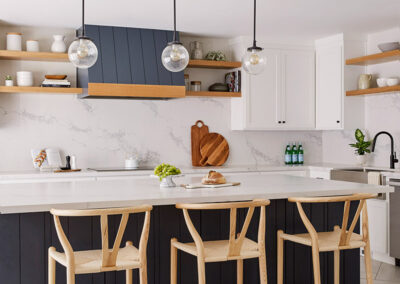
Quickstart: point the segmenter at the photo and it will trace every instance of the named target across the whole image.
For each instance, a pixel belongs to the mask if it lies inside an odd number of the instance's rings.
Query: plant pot
[[[356,155],[358,165],[363,166],[365,166],[366,165],[368,160],[368,156],[366,155]]]
[[[173,175],[169,175],[171,176],[168,176],[162,179],[160,183],[160,187],[176,187],[176,185],[173,180]]]
[[[14,84],[13,80],[5,80],[5,86],[10,86],[8,87],[14,86]]]

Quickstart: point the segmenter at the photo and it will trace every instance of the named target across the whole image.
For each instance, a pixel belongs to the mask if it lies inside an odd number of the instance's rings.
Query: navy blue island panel
[[[0,215],[0,283],[15,284],[40,284],[47,283],[47,251],[49,246],[55,246],[60,252],[62,250],[56,234],[52,217],[48,212],[37,213],[7,214]],[[179,241],[192,242],[181,212],[172,206],[155,206],[151,215],[150,234],[147,253],[148,257],[148,284],[167,284],[170,280],[170,238],[177,237]],[[289,233],[301,233],[306,232],[294,205],[284,200],[272,200],[266,211],[266,244],[268,283],[276,283],[276,230],[281,229]],[[99,217],[63,217],[61,222],[74,250],[101,249],[100,221]],[[285,283],[309,284],[313,282],[311,252],[310,248],[285,241]],[[211,211],[191,211],[192,220],[204,240],[227,239],[229,231],[229,211],[213,210]],[[332,229],[334,225],[341,224],[343,204],[333,203],[329,204],[310,204],[304,208],[318,231]],[[206,278],[208,284],[227,284],[236,283],[236,263],[232,261],[223,263],[206,263]],[[360,272],[359,249],[341,252],[341,283],[350,284],[360,284]],[[178,258],[178,284],[197,284],[197,266],[195,257],[179,251]],[[76,284],[125,284],[125,272],[121,271],[76,276]],[[135,214],[130,216],[122,245],[129,239],[137,246],[139,241],[144,214]],[[321,265],[322,283],[333,283],[333,253],[321,253]],[[257,259],[244,260],[244,283],[251,284],[259,283],[258,264]],[[256,211],[248,232],[248,237],[256,241],[257,236],[259,211]],[[109,229],[112,243],[119,225],[120,217],[111,215],[109,222]],[[66,284],[65,269],[57,263],[57,284]],[[242,210],[238,212],[239,226],[243,224],[246,212]],[[138,274],[134,269],[134,283],[139,283]],[[353,216],[356,210],[356,203],[351,209]]]

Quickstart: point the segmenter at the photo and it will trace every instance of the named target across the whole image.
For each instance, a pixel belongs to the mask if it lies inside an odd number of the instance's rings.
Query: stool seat
[[[259,247],[257,243],[247,238],[244,238],[242,247],[239,256],[228,256],[229,250],[229,240],[205,241],[203,243],[204,246],[205,262],[219,262],[224,261],[241,259],[256,258],[260,257]],[[173,242],[172,241],[172,245],[181,250],[194,256],[198,256],[197,248],[194,242],[189,243]]]
[[[317,233],[318,237],[318,243],[319,251],[323,252],[330,251],[350,249],[363,247],[367,244],[363,240],[362,236],[356,233],[352,233],[349,244],[345,246],[339,246],[340,238],[341,234],[341,230],[336,230],[332,231],[326,232],[321,232]],[[294,235],[284,233],[281,236],[283,239],[309,246],[313,246],[312,245],[311,235],[309,233],[299,234],[292,234]]]
[[[133,246],[125,246],[127,247],[120,248],[117,257],[115,266],[109,267],[102,267],[102,250],[74,251],[75,263],[75,273],[78,274],[95,273],[109,271],[133,269],[139,268],[140,266],[139,250]],[[50,251],[50,255],[58,262],[64,266],[67,266],[67,261],[65,253],[58,252],[53,250],[54,251]],[[109,250],[110,253],[113,250]]]

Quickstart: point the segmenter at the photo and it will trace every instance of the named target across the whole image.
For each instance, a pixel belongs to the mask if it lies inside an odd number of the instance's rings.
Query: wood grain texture
[[[187,97],[225,97],[229,98],[234,97],[240,97],[242,96],[241,92],[220,92],[202,91],[187,91],[186,94]]]
[[[201,160],[200,145],[201,140],[205,135],[209,133],[209,129],[207,125],[205,125],[203,121],[199,120],[195,122],[195,124],[191,126],[191,145],[192,161],[192,165],[195,166],[201,166],[200,161]]]
[[[0,93],[44,93],[65,94],[82,94],[82,88],[67,88],[47,87],[25,87],[15,86],[11,87],[5,86],[0,86]]]
[[[20,51],[0,50],[0,59],[5,60],[17,60],[38,61],[63,62],[69,62],[68,54],[67,53],[63,53],[41,52],[36,52]]]
[[[119,97],[127,97],[150,98],[180,98],[185,97],[185,86],[173,86],[151,85],[120,84],[102,83],[89,83],[88,92],[88,96]]]
[[[396,85],[398,86],[391,86],[375,88],[372,88],[360,90],[354,90],[348,91],[346,92],[346,96],[355,96],[371,94],[377,94],[393,92],[399,92],[400,90],[400,85]]]
[[[240,68],[241,66],[241,62],[220,61],[205,60],[190,60],[188,65],[187,68],[200,68],[219,69],[229,69]]]
[[[346,61],[346,65],[370,65],[384,63],[393,61],[400,60],[400,50],[394,50],[392,51],[384,52],[355,58],[347,59]]]
[[[229,155],[229,147],[228,143],[224,137],[220,134],[216,133],[209,133],[202,138],[200,142],[200,151],[202,158],[200,162],[202,166],[210,165],[211,166],[219,166],[223,165],[226,161]]]

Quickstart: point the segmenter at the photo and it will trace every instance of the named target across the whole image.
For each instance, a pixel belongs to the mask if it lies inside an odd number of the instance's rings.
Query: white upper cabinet
[[[364,66],[345,66],[345,60],[352,57],[361,56],[365,54],[365,41],[361,40],[344,40],[343,33],[333,36],[322,39],[316,41],[316,128],[321,130],[351,129],[364,127],[364,102],[362,98],[356,97],[345,97],[345,91],[357,89],[357,83],[359,75],[366,72]]]
[[[327,46],[317,47],[316,52],[316,125],[317,129],[342,129],[343,117],[343,99],[344,95],[343,82],[343,46],[340,44],[335,44],[331,46]]]
[[[293,129],[315,129],[315,56],[313,51],[307,51],[285,50],[281,52],[282,68],[282,79],[281,106],[281,119],[284,128]]]
[[[242,70],[242,98],[231,99],[231,126],[232,130],[298,130],[315,129],[315,59],[314,50],[275,48],[266,48],[264,51],[267,58],[267,63],[266,68],[261,74],[255,75],[250,75]],[[234,46],[234,57],[238,60],[245,49],[242,44],[236,43]]]

